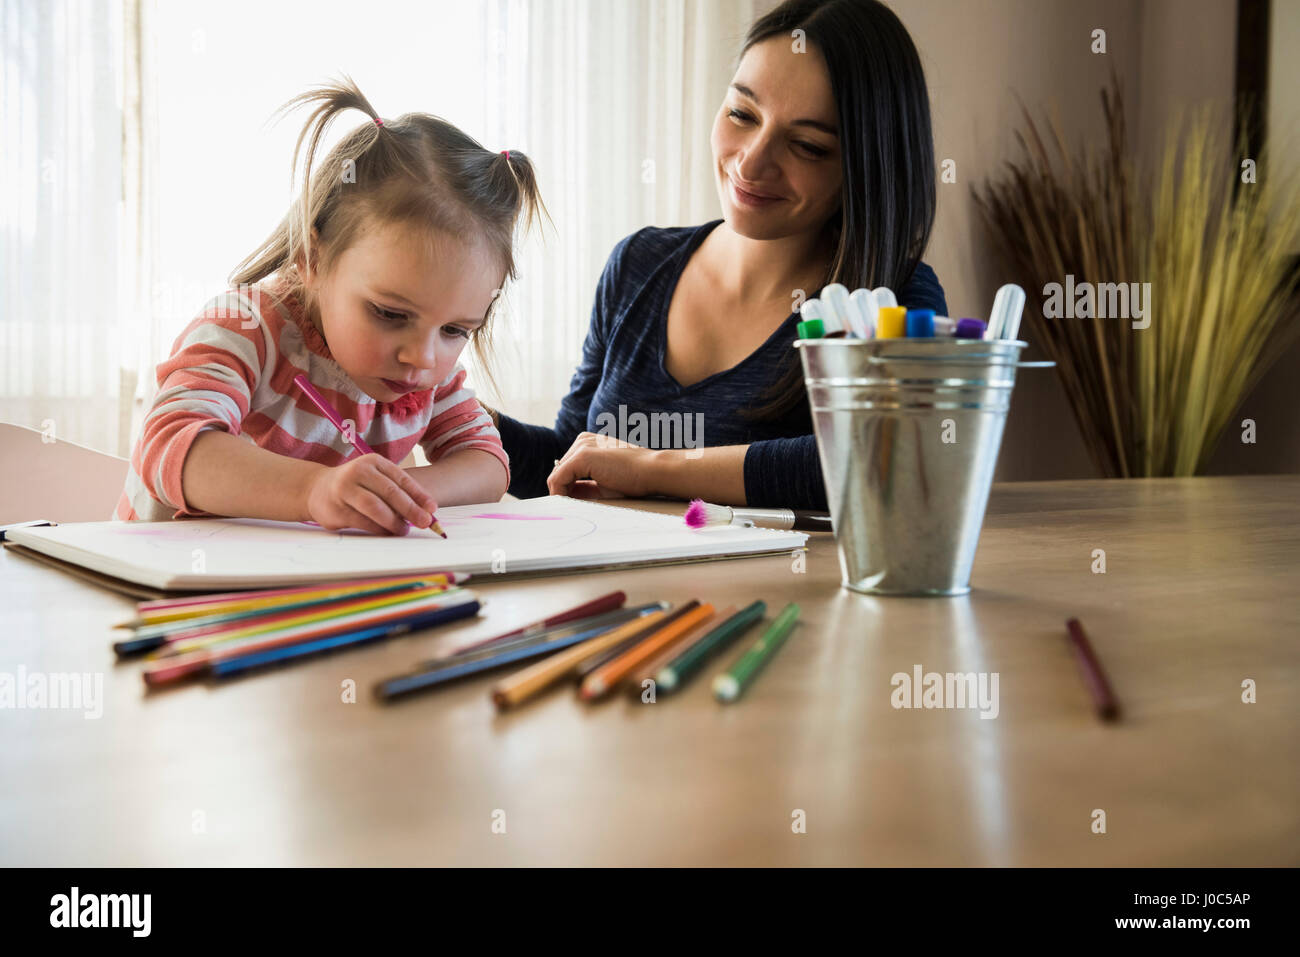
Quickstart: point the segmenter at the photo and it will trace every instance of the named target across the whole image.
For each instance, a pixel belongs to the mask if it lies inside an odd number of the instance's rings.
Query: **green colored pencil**
[[[716,699],[724,703],[735,701],[782,645],[797,621],[800,609],[796,603],[790,602],[754,645],[726,672],[717,676],[713,683],[713,692]]]
[[[663,667],[654,679],[659,692],[671,692],[690,679],[710,657],[727,646],[764,615],[766,608],[765,602],[758,600],[738,612],[699,639]]]

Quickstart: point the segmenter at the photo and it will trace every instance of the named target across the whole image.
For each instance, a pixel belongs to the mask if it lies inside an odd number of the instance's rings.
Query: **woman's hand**
[[[312,520],[327,530],[355,528],[379,534],[405,535],[408,529],[404,519],[421,528],[428,528],[438,504],[406,471],[377,453],[371,453],[354,458],[336,467],[321,469],[312,479],[307,491],[307,508]]]
[[[547,479],[548,493],[581,498],[643,497],[659,491],[653,487],[651,464],[657,461],[658,451],[626,443],[607,435],[583,432],[576,439]]]

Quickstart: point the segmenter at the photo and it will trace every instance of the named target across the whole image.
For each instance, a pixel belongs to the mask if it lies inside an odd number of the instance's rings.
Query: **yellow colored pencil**
[[[137,619],[117,624],[115,628],[133,628],[214,614],[273,608],[319,598],[326,598],[370,591],[395,585],[425,582],[432,584],[448,584],[461,581],[468,577],[450,573],[426,573],[421,574],[338,583],[328,585],[280,590],[267,594],[236,593],[242,597],[224,598],[218,594],[207,600],[172,604],[152,610],[143,608],[139,611]]]
[[[209,635],[171,641],[149,657],[154,659],[212,647],[292,626],[296,626],[427,598],[440,593],[450,595],[464,591],[456,586],[433,585],[427,588],[420,588],[377,596],[296,613],[290,612],[260,616],[247,625],[229,628],[218,627]]]

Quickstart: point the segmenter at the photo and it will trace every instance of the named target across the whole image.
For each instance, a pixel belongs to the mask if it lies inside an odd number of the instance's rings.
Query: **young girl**
[[[234,289],[213,300],[176,340],[171,357],[157,367],[158,393],[135,448],[115,518],[153,520],[209,515],[315,522],[327,529],[353,528],[401,535],[411,524],[428,528],[438,505],[497,501],[509,486],[509,462],[495,427],[468,387],[458,357],[468,340],[485,356],[486,326],[506,278],[515,278],[512,241],[521,211],[530,225],[542,206],[531,164],[520,152],[493,153],[442,119],[418,112],[383,121],[350,78],[306,93],[285,105],[317,104],[298,140],[293,163],[310,132],[303,193],[276,231],[230,277]],[[312,176],[317,145],[334,116],[353,107],[372,117],[332,149]],[[341,433],[293,381],[301,372],[335,409],[347,430]],[[432,464],[407,470],[397,466],[418,442]],[[358,455],[353,435],[375,451]]]

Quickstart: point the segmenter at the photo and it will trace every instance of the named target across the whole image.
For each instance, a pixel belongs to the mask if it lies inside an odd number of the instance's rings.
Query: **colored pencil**
[[[753,646],[726,672],[717,676],[714,681],[712,690],[716,699],[724,703],[734,702],[752,682],[765,665],[773,658],[790,633],[797,621],[800,609],[798,605],[791,601],[783,610]]]
[[[704,602],[677,620],[662,626],[659,630],[587,676],[580,687],[579,696],[589,701],[603,696],[634,669],[696,627],[700,622],[712,618],[715,612],[714,606]]]
[[[272,590],[248,591],[152,601],[137,603],[137,619],[117,624],[114,628],[136,628],[215,613],[276,607],[298,601],[311,596],[324,596],[364,591],[388,585],[425,582],[429,583],[462,584],[471,577],[465,573],[434,571],[412,575],[390,576]]]
[[[1066,622],[1068,639],[1074,651],[1086,684],[1091,695],[1100,718],[1107,721],[1118,719],[1120,711],[1119,705],[1103,669],[1078,619],[1072,618]]]
[[[564,623],[488,645],[437,656],[416,666],[415,671],[439,668],[452,661],[461,661],[493,655],[504,650],[547,642],[559,637],[579,632],[606,631],[642,617],[651,612],[665,610],[666,604],[662,602],[653,602],[588,617]]]
[[[612,611],[622,607],[626,601],[627,595],[622,590],[612,592],[574,607],[568,610],[522,626],[496,636],[471,643],[456,649],[449,654],[459,654],[482,647],[531,633],[539,632],[559,625]]]
[[[662,620],[665,612],[659,611],[630,622],[532,665],[503,679],[491,691],[491,697],[498,708],[504,710],[522,703],[570,675],[581,662],[621,642],[635,632]]]
[[[249,621],[213,626],[175,635],[163,647],[151,653],[151,660],[239,642],[269,632],[380,608],[396,607],[437,595],[450,596],[464,594],[466,590],[458,587],[428,586],[406,591],[366,596],[324,606],[314,606],[305,610],[292,610],[262,615]]]
[[[178,620],[155,625],[146,625],[136,629],[134,637],[113,643],[114,650],[121,658],[161,648],[170,641],[210,633],[214,627],[255,619],[264,620],[272,616],[264,609],[253,609]],[[427,586],[423,581],[404,584],[389,585],[365,591],[322,598],[312,598],[275,607],[278,612],[300,611],[305,608],[318,608],[339,605],[358,598],[413,591],[425,587],[440,588],[445,590],[446,586],[435,584]]]
[[[349,432],[338,413],[323,395],[317,390],[303,373],[299,373],[293,380],[308,398],[354,447],[361,454],[374,454],[374,450],[352,429],[349,440]],[[447,535],[434,517],[429,528],[446,540]]]
[[[657,627],[649,627],[630,636],[622,642],[594,656],[577,667],[576,673],[579,683],[596,670],[648,637],[656,631]],[[667,625],[698,607],[700,601],[694,599],[668,612],[658,627]]]
[[[388,679],[375,686],[375,693],[381,700],[388,701],[414,693],[431,689],[468,676],[531,658],[547,655],[559,650],[584,643],[607,631],[607,625],[521,646],[489,649],[480,653],[472,653],[463,660],[459,658],[448,659],[441,665],[418,672]]]
[[[710,632],[684,649],[680,655],[662,668],[655,677],[657,693],[669,693],[678,689],[693,677],[708,660],[731,644],[764,615],[766,608],[765,602],[757,600],[720,624]]]
[[[655,681],[657,691],[657,678],[660,671],[694,644],[709,634],[720,625],[736,615],[739,607],[732,605],[719,610],[708,619],[699,623],[692,629],[641,665],[628,675],[624,683],[630,694],[640,696],[647,680]]]
[[[379,625],[396,624],[431,611],[468,604],[480,605],[476,596],[468,590],[458,589],[454,595],[444,593],[394,607],[371,610],[321,621],[287,627],[224,647],[204,648],[185,654],[171,656],[151,662],[143,673],[144,682],[151,687],[202,673],[218,661],[258,651],[325,638]]]
[[[402,621],[368,627],[352,632],[222,659],[211,664],[210,672],[214,677],[225,678],[270,665],[280,664],[344,647],[348,647],[401,635],[474,615],[482,606],[475,600],[446,608],[434,610]]]

